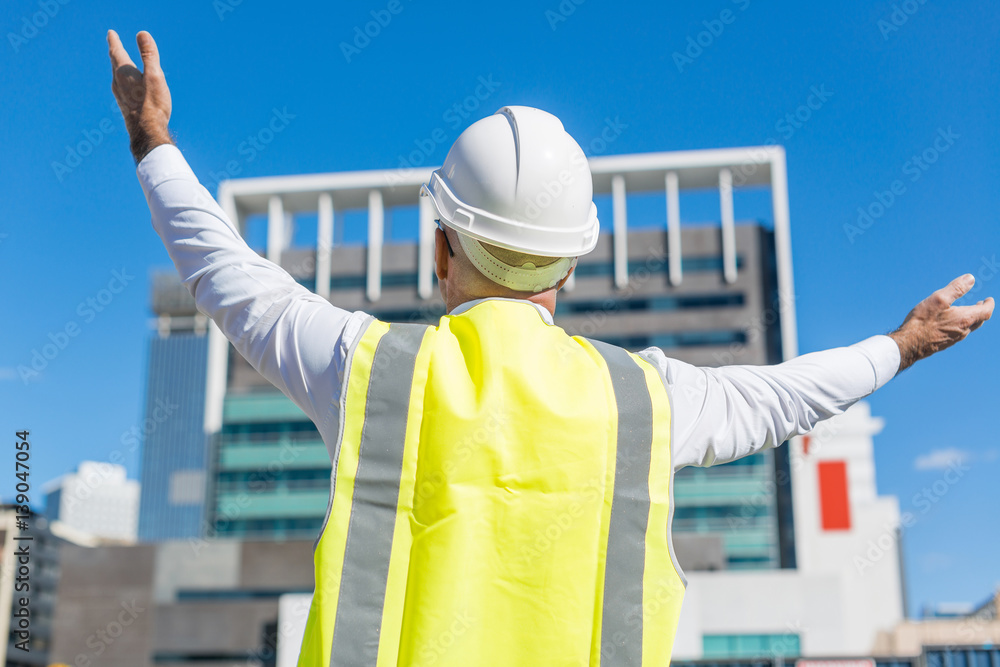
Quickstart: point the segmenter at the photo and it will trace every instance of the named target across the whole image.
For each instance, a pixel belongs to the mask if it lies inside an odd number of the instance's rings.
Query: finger
[[[953,302],[967,293],[975,283],[975,277],[971,274],[966,274],[953,280],[946,286],[936,291],[935,294],[944,299],[949,306]]]
[[[150,33],[146,31],[140,31],[137,35],[137,43],[144,67],[144,72],[147,73],[151,71],[156,72],[160,71],[160,65],[158,49],[154,40]]]
[[[961,318],[968,318],[963,320],[969,323],[969,327],[973,330],[979,327],[987,320],[991,318],[995,304],[993,298],[990,297],[975,305],[956,307],[953,308]]]
[[[983,307],[988,309],[986,315],[985,319],[990,319],[994,311],[995,306],[995,302],[993,297],[989,297],[983,301]]]
[[[127,53],[117,33],[113,30],[108,30],[107,39],[109,47],[109,55],[112,65],[113,71],[117,71],[118,68],[123,65],[135,65]]]
[[[991,319],[994,309],[995,303],[992,297],[989,297],[983,301],[983,308],[985,312],[985,316],[977,320],[975,324],[970,328],[972,330],[978,329],[986,320]]]

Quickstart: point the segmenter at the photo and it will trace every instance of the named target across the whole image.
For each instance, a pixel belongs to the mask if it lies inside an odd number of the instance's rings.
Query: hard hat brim
[[[589,253],[596,245],[599,234],[599,223],[596,206],[592,201],[586,222],[582,226],[557,229],[533,224],[527,221],[501,217],[464,203],[456,197],[440,174],[440,169],[433,172],[428,184],[424,184],[421,189],[421,196],[429,196],[440,215],[441,222],[460,232],[487,243],[522,253],[553,257],[576,257]]]

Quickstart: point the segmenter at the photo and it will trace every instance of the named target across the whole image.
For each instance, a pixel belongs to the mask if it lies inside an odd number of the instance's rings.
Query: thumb
[[[146,31],[142,31],[137,34],[136,39],[143,65],[144,74],[151,71],[156,72],[160,71],[160,63],[158,49],[154,40],[150,33]]]
[[[966,274],[953,280],[945,287],[938,291],[946,300],[949,305],[967,293],[975,283],[975,277],[971,274]]]

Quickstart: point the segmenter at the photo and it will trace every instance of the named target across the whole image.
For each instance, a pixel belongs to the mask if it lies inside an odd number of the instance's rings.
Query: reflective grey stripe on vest
[[[643,371],[624,349],[590,340],[606,362],[611,376],[618,412],[617,448],[614,489],[607,547],[601,632],[601,666],[641,665],[643,632],[643,586],[645,555],[645,542],[650,504],[648,481],[650,472],[652,440],[652,403]]]
[[[376,345],[368,388],[366,408],[359,450],[359,462],[355,481],[331,651],[331,666],[362,665],[368,667],[376,664],[402,468],[408,408],[416,357],[427,327],[423,325],[392,324]]]

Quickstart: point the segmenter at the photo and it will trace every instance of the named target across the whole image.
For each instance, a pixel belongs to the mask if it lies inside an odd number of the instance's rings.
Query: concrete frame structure
[[[771,146],[592,158],[595,198],[611,203],[611,234],[602,234],[594,251],[582,259],[556,310],[556,323],[572,333],[594,336],[635,350],[649,345],[674,348],[668,353],[696,365],[776,363],[797,353],[794,315],[786,173],[783,148]],[[433,168],[425,168],[244,179],[222,182],[218,196],[221,206],[245,234],[251,217],[267,219],[263,253],[321,296],[348,310],[362,309],[388,321],[435,321],[444,313],[433,279],[433,215],[428,199],[418,196]],[[318,434],[290,440],[286,433],[252,433],[256,447],[244,436],[233,436],[233,415],[245,415],[244,431],[258,429],[253,420],[267,422],[264,397],[232,394],[271,388],[230,346],[215,326],[210,324],[204,431],[213,439],[207,466],[230,466],[206,493],[206,522],[210,535],[223,535],[214,527],[221,525],[233,538],[268,524],[299,527],[290,534],[278,527],[277,540],[298,537],[324,514],[326,499],[309,498],[300,481],[297,499],[278,492],[275,521],[260,521],[265,494],[250,494],[254,507],[238,504],[240,488],[231,477],[270,456],[284,468],[288,452],[278,453],[277,443],[304,447],[290,467],[301,469],[322,455]],[[742,557],[729,557],[729,567],[791,567],[795,563],[790,494],[787,483],[772,499],[770,515],[759,522],[753,544]],[[736,225],[735,189],[769,187],[773,232],[751,224]],[[714,190],[718,197],[718,223],[681,228],[682,194]],[[366,214],[367,245],[333,246],[335,218],[344,214]],[[418,214],[417,244],[386,243],[387,225],[397,209],[406,207]],[[315,248],[290,247],[295,214],[316,215]],[[681,475],[679,502],[708,491],[706,484],[724,480],[696,473],[690,481]],[[762,454],[756,474],[770,478],[788,465],[786,451]],[[640,230],[628,221],[634,195],[651,203],[660,196],[660,207],[637,207]],[[678,520],[681,530],[706,530],[706,519]],[[274,476],[249,473],[257,486],[271,485]],[[272,404],[277,421],[292,419],[285,408]],[[261,534],[246,533],[247,539],[261,539]],[[746,539],[731,535],[730,545]]]
[[[725,283],[735,282],[737,273],[733,187],[768,186],[771,191],[783,359],[797,357],[797,348],[786,163],[784,149],[779,146],[752,147],[594,157],[590,159],[595,197],[611,194],[613,200],[614,280],[618,290],[628,286],[627,194],[663,191],[669,244],[668,259],[671,285],[682,283],[680,192],[718,188],[720,203]],[[433,297],[433,215],[431,203],[420,196],[420,186],[428,180],[434,168],[398,169],[226,180],[219,185],[218,202],[241,231],[248,216],[266,213],[268,222],[265,256],[278,264],[290,241],[285,227],[292,213],[316,211],[318,218],[315,257],[315,292],[329,299],[331,256],[335,210],[368,210],[367,278],[365,291],[370,302],[378,302],[382,294],[382,279],[385,209],[390,206],[419,206],[418,294],[425,301]],[[221,428],[227,361],[227,342],[214,324],[210,326],[208,374],[205,409],[206,431],[213,432]]]

